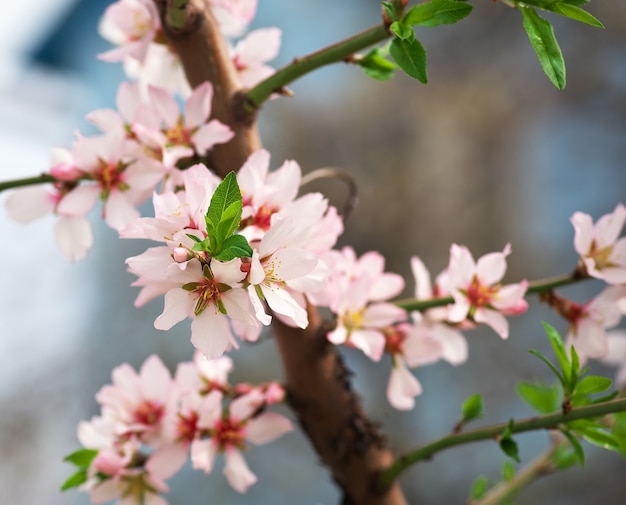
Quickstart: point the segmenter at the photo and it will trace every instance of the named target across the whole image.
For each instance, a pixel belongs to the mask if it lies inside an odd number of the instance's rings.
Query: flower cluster
[[[226,356],[211,362],[197,352],[192,362],[180,363],[174,377],[155,354],[146,360],[138,373],[126,363],[112,370],[113,385],[104,386],[95,397],[102,407],[101,415],[78,425],[78,437],[84,449],[66,458],[79,466],[78,477],[84,481],[83,489],[89,492],[93,503],[102,503],[116,499],[126,504],[167,504],[160,494],[168,491],[166,480],[179,471],[189,457],[194,468],[211,473],[217,454],[224,454],[225,462],[224,473],[230,485],[239,492],[245,492],[256,480],[241,454],[250,443],[256,445],[268,443],[292,429],[292,423],[284,416],[267,410],[268,406],[283,400],[284,390],[276,382],[256,386],[241,384],[233,387],[228,384],[227,377],[233,362]]]
[[[107,8],[101,21],[99,29],[102,36],[117,47],[99,55],[100,59],[109,62],[123,62],[128,77],[138,81],[143,90],[151,85],[166,89],[169,92],[187,96],[190,92],[179,57],[167,43],[162,31],[161,21],[153,0],[119,0]],[[229,45],[232,60],[239,77],[242,87],[251,87],[270,75],[275,71],[265,63],[277,57],[280,46],[281,32],[277,27],[251,31],[235,45]],[[257,0],[211,0],[211,7],[223,35],[228,38],[241,37],[256,14]]]
[[[209,358],[217,358],[232,345],[237,345],[234,335],[252,341],[258,338],[262,325],[268,325],[272,317],[266,312],[264,301],[274,314],[289,325],[305,328],[308,323],[306,311],[306,295],[321,289],[328,270],[320,255],[332,248],[343,228],[342,222],[336,211],[320,194],[315,193],[297,197],[301,176],[300,166],[289,160],[273,173],[269,172],[269,153],[262,150],[251,155],[236,177],[232,174],[222,182],[200,163],[182,172],[178,191],[169,191],[154,196],[155,218],[139,218],[120,234],[125,238],[144,238],[164,243],[126,261],[130,271],[139,277],[134,285],[142,288],[135,304],[140,305],[153,298],[164,295],[165,305],[163,312],[155,321],[155,328],[166,330],[187,317],[192,317],[191,342]],[[219,234],[226,228],[230,229],[223,237]]]

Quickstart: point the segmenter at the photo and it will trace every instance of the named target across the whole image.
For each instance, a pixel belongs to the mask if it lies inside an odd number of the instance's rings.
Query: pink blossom
[[[280,48],[281,32],[279,28],[266,28],[254,30],[248,33],[245,38],[238,42],[231,52],[232,59],[240,80],[243,87],[247,88],[251,88],[274,73],[274,69],[265,63],[275,58],[278,54]]]
[[[257,5],[257,0],[210,0],[212,10],[218,22],[222,34],[227,37],[235,37],[241,35],[246,29],[248,25],[253,19],[256,13]]]
[[[239,492],[243,493],[257,480],[246,464],[241,452],[247,448],[247,442],[257,445],[268,443],[285,433],[293,429],[291,422],[283,416],[272,412],[257,413],[259,406],[263,404],[263,396],[257,389],[232,401],[226,409],[222,407],[222,394],[216,391],[209,394],[210,402],[201,413],[196,425],[203,435],[191,443],[191,460],[194,468],[203,470],[209,474],[212,470],[215,458],[218,453],[223,453],[226,461],[224,473],[230,485]]]
[[[450,322],[460,323],[469,318],[477,323],[484,323],[490,326],[503,339],[508,338],[508,323],[503,314],[519,314],[525,311],[527,306],[524,296],[528,284],[525,280],[519,283],[502,286],[500,282],[506,272],[506,258],[510,253],[510,244],[506,246],[502,253],[495,252],[482,256],[476,263],[467,247],[452,244],[450,262],[447,270],[446,289],[450,292],[455,302],[449,309],[448,318]]]
[[[139,61],[143,61],[149,46],[160,29],[160,18],[154,2],[150,0],[119,0],[107,8],[100,22],[99,29],[101,36],[120,47],[98,55],[100,59],[110,62],[120,61],[126,58],[132,58]]]
[[[617,330],[609,333],[607,338],[608,350],[606,356],[600,359],[604,363],[610,366],[617,367],[615,382],[616,386],[620,388],[626,385],[626,331],[621,330]]]
[[[626,237],[619,238],[626,221],[626,207],[620,203],[616,207],[614,211],[601,217],[594,225],[591,216],[578,211],[572,216],[571,221],[575,230],[574,245],[584,264],[589,275],[593,277],[601,279],[610,284],[626,284]]]
[[[604,358],[608,352],[608,342],[606,329],[612,328],[618,325],[623,315],[617,302],[626,295],[626,286],[612,286],[607,288],[594,298],[583,304],[578,304],[568,301],[565,305],[565,310],[560,310],[569,322],[567,337],[567,345],[574,345],[581,356],[591,358]]]

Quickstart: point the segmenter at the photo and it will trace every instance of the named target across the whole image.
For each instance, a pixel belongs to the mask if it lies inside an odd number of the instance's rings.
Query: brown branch
[[[224,176],[229,172],[238,170],[246,160],[250,153],[262,148],[254,114],[245,112],[239,79],[230,58],[226,44],[219,31],[209,7],[209,0],[190,0],[186,6],[185,21],[181,27],[174,27],[168,24],[168,12],[174,8],[174,0],[154,0],[160,12],[164,34],[171,46],[180,57],[188,81],[193,88],[208,80],[213,86],[212,117],[231,127],[236,134],[229,143],[214,146],[211,155],[211,166],[219,175]]]
[[[296,329],[283,325],[274,317],[274,327],[276,339],[284,367],[289,401],[303,428],[322,460],[330,469],[335,480],[344,491],[344,505],[407,505],[397,482],[384,491],[375,488],[379,474],[393,463],[393,456],[386,446],[385,438],[379,433],[377,425],[367,418],[355,393],[350,388],[348,371],[336,350],[325,338],[326,329],[315,307],[309,307],[309,327],[305,330]],[[240,85],[225,46],[208,6],[208,0],[189,0],[181,23],[180,12],[176,12],[176,28],[169,26],[167,13],[174,7],[174,0],[155,0],[161,14],[165,34],[180,57],[190,84],[194,87],[208,79],[214,85],[213,116],[234,129],[236,136],[230,143],[212,150],[212,166],[222,175],[231,170],[238,170],[249,154],[261,147],[254,116],[240,114],[243,109],[238,101]]]

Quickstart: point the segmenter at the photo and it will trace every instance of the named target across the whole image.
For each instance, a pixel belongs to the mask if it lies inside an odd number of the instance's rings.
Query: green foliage
[[[473,484],[471,489],[470,494],[471,499],[475,500],[479,500],[484,497],[488,489],[488,480],[485,476],[481,476],[476,479]]]
[[[390,79],[393,75],[394,71],[398,68],[395,63],[387,59],[387,55],[389,54],[389,45],[382,47],[373,49],[357,62],[368,76],[374,79],[384,81]]]
[[[502,470],[502,477],[505,482],[512,480],[515,474],[515,467],[513,463],[509,460],[505,460],[503,463]]]
[[[541,383],[519,382],[516,387],[518,395],[535,410],[544,414],[548,414],[558,410],[561,402],[562,391],[557,384],[550,386]]]
[[[230,172],[218,186],[211,199],[205,218],[208,236],[202,240],[190,234],[186,235],[196,242],[191,251],[208,253],[212,257],[221,261],[228,261],[235,258],[252,256],[252,249],[244,236],[234,234],[240,225],[243,206],[241,192],[234,172]]]
[[[499,441],[500,447],[505,454],[516,462],[520,463],[518,444],[512,439],[512,430],[514,425],[514,421],[515,420],[511,419],[508,425],[503,432]]]
[[[396,37],[400,39],[405,40],[411,38],[414,34],[411,25],[401,22],[395,21],[390,26],[390,30],[394,35]]]
[[[470,14],[472,10],[472,5],[460,0],[431,0],[430,2],[426,2],[416,5],[409,9],[402,19],[402,22],[412,26],[417,26],[434,27],[443,24],[453,24],[461,20]]]
[[[553,84],[560,90],[564,89],[566,84],[566,74],[565,65],[562,53],[555,36],[553,28],[550,22],[540,17],[534,9],[520,5],[519,7],[522,13],[524,29],[545,73]]]
[[[482,416],[484,407],[482,398],[480,394],[474,394],[465,400],[462,406],[462,422],[464,423],[478,418]]]
[[[413,33],[409,38],[405,39],[395,38],[392,42],[390,48],[390,54],[399,67],[403,70],[410,76],[425,84],[427,83],[427,74],[426,67],[427,57],[425,49],[415,37]]]
[[[70,454],[63,459],[65,461],[70,463],[77,467],[77,471],[68,478],[61,486],[61,491],[63,491],[77,487],[83,484],[87,479],[87,471],[89,466],[98,454],[99,451],[94,449],[80,449]]]

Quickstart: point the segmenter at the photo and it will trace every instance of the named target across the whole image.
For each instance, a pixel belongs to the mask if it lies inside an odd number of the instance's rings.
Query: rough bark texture
[[[379,433],[377,425],[367,418],[355,393],[351,390],[348,370],[333,346],[325,338],[326,329],[316,309],[309,306],[309,327],[305,330],[287,327],[274,318],[273,328],[284,366],[289,402],[322,461],[328,466],[335,480],[344,493],[344,505],[406,505],[406,500],[397,484],[382,492],[376,488],[376,475],[391,464],[393,456],[386,446],[385,437]],[[186,20],[181,28],[173,28],[167,25],[167,9],[172,7],[173,0],[155,0],[161,14],[165,34],[171,45],[180,55],[188,80],[193,87],[207,80],[212,82],[214,89],[212,116],[230,126],[236,133],[235,138],[227,144],[214,147],[210,157],[213,167],[222,176],[232,170],[238,170],[250,154],[261,147],[254,116],[242,113],[240,87],[235,70],[209,8],[209,0],[190,0],[186,8]]]

